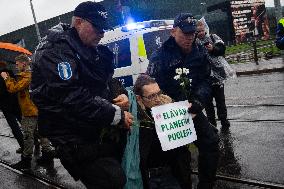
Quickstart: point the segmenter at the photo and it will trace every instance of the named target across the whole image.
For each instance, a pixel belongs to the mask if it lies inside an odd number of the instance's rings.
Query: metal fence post
[[[254,38],[253,41],[253,48],[254,56],[254,60],[257,66],[258,64],[259,66],[258,60],[258,56],[256,42],[256,38]]]

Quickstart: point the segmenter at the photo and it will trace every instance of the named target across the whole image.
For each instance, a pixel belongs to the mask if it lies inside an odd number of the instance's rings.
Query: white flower
[[[182,68],[177,68],[176,70],[176,74],[181,75],[183,72]]]
[[[189,74],[189,69],[185,68],[183,68],[183,72],[185,75]]]
[[[179,84],[181,85],[179,86],[184,86],[186,84],[183,82]]]
[[[192,79],[189,79],[190,83],[192,83]]]
[[[179,80],[180,79],[180,75],[176,75],[174,78],[175,80]]]

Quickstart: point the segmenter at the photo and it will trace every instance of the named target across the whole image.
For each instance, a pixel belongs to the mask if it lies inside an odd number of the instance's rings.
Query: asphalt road
[[[6,167],[1,164],[0,169],[0,188],[3,189],[47,189],[53,189],[55,188],[47,184],[40,181],[30,177],[26,175],[24,175],[16,171],[16,172]]]
[[[231,124],[230,130],[226,132],[220,132],[221,140],[220,144],[221,150],[221,155],[218,172],[219,174],[232,176],[236,178],[247,179],[251,179],[255,181],[260,181],[283,184],[284,189],[284,107],[284,73],[273,73],[269,74],[247,76],[239,77],[235,79],[227,81],[225,88],[228,110],[228,114]],[[223,188],[239,188],[232,185]],[[252,188],[244,186],[240,188]],[[221,130],[219,125],[219,130]]]

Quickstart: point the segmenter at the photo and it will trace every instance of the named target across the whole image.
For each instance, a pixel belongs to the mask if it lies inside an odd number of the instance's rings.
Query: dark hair
[[[29,63],[30,62],[30,58],[25,54],[22,54],[18,56],[15,58],[15,61],[24,62]]]
[[[138,95],[142,96],[143,95],[143,91],[142,90],[143,86],[155,83],[157,83],[154,78],[153,78],[146,74],[140,74],[137,79],[134,85],[134,92],[137,96]]]

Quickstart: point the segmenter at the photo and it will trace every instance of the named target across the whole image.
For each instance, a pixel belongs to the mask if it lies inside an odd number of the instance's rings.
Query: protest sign
[[[162,147],[162,150],[165,151],[173,149],[190,143],[196,140],[197,138],[192,119],[190,114],[187,112],[189,105],[188,101],[182,101],[154,107],[152,109],[152,113],[155,123],[156,131]]]

